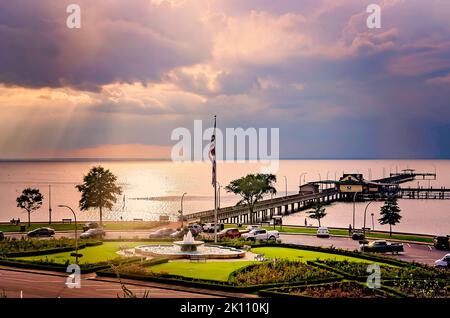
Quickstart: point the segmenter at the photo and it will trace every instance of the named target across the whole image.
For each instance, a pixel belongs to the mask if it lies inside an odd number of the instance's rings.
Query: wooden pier
[[[218,221],[222,223],[240,223],[245,224],[271,220],[276,215],[285,215],[303,210],[312,207],[314,203],[319,202],[326,204],[339,200],[341,198],[341,194],[335,189],[327,189],[320,192],[307,194],[297,194],[260,201],[255,206],[254,211],[251,216],[247,205],[242,205],[229,207],[218,209]],[[203,223],[208,222],[214,222],[214,210],[204,211],[186,215],[187,221],[198,221]]]

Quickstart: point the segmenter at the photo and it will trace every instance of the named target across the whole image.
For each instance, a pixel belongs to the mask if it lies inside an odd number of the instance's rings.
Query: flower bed
[[[380,266],[382,280],[400,279],[398,280],[411,279],[443,279],[450,278],[450,273],[444,269],[439,269],[426,266],[419,266],[412,264],[408,266],[400,267],[381,265]],[[361,277],[366,277],[370,274],[366,271],[369,263],[358,263],[346,261],[338,261],[329,259],[331,260],[318,260],[313,263],[320,265],[325,265],[325,268],[336,272],[342,274],[347,277],[351,277],[356,278]]]
[[[282,296],[291,297],[293,296],[319,298],[381,298],[396,297],[395,295],[380,289],[372,289],[361,283],[353,281],[342,281],[338,282],[312,285],[273,289],[262,292],[261,295],[268,296]]]
[[[448,281],[436,280],[437,279],[414,280],[410,279],[410,280],[393,281],[389,281],[383,282],[383,284],[401,292],[411,297],[420,298],[450,298],[450,286]]]
[[[301,262],[285,260],[278,260],[275,262],[266,263],[251,265],[232,273],[229,280],[231,284],[239,286],[260,285],[277,283],[288,283],[314,281],[326,279],[330,279],[339,277],[338,275],[322,269],[305,264]]]
[[[39,255],[55,253],[66,251],[70,251],[75,249],[75,240],[73,239],[64,238],[44,240],[25,238],[19,239],[9,238],[0,241],[0,255],[6,257],[15,257]],[[102,244],[101,241],[90,240],[86,241],[80,242],[78,248],[81,249],[88,246],[92,246]]]

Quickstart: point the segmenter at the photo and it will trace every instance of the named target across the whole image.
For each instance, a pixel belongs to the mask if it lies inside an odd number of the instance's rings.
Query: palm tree
[[[28,215],[28,227],[32,226],[31,225],[30,217],[32,212],[33,212],[40,208],[42,205],[44,197],[43,196],[40,192],[39,189],[33,188],[27,188],[23,190],[21,195],[16,199],[17,205],[20,208],[26,210],[26,211]]]
[[[258,202],[267,194],[276,194],[276,190],[273,185],[276,181],[276,176],[272,174],[249,174],[244,177],[231,181],[229,185],[225,187],[227,192],[231,192],[237,195],[241,195],[241,200],[236,204],[239,205],[246,204],[249,210],[250,214],[250,220],[252,224],[254,222],[253,217],[254,208],[257,202]]]
[[[395,196],[391,196],[386,199],[386,200],[381,208],[380,214],[381,218],[378,220],[381,225],[389,224],[390,228],[390,238],[392,235],[392,226],[395,225],[401,221],[399,220],[403,217],[400,214],[400,209],[397,202],[397,198]]]
[[[99,209],[100,219],[100,225],[102,225],[102,217],[103,209],[111,209],[117,200],[116,196],[122,194],[122,188],[117,183],[117,177],[108,170],[100,166],[91,168],[89,172],[83,179],[83,184],[75,186],[82,195],[79,204],[81,210],[88,210],[92,208],[96,208]]]
[[[318,220],[319,226],[320,228],[321,226],[321,221],[319,221],[327,215],[327,214],[325,211],[325,207],[319,202],[317,202],[314,206],[313,208],[314,209],[307,212],[309,214],[309,218],[316,219]]]

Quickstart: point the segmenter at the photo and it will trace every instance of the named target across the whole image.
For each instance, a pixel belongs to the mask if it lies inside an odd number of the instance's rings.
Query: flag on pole
[[[214,116],[214,127],[213,134],[211,138],[210,148],[209,153],[209,157],[212,163],[212,185],[215,186],[216,184],[216,153],[215,149],[216,143],[216,136],[215,138],[216,132],[216,116]]]

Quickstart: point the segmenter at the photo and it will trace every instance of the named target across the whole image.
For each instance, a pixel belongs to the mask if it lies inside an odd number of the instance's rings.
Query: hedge
[[[7,257],[17,257],[36,256],[49,254],[53,254],[63,252],[73,251],[76,250],[74,246],[67,246],[69,247],[64,247],[47,249],[37,250],[25,251],[15,252],[3,253],[2,256]],[[95,241],[97,242],[91,242],[83,243],[78,246],[78,250],[82,249],[86,247],[101,245],[104,244],[100,241]]]
[[[12,259],[0,259],[0,265],[13,267],[20,268],[32,269],[52,271],[61,272],[66,272],[69,263],[64,264],[38,261],[27,261]],[[79,264],[82,273],[90,273],[102,270],[110,267],[110,263],[101,262],[97,263]],[[141,259],[133,257],[128,259],[122,259],[115,261],[111,261],[112,264],[118,265],[135,262],[139,261]]]
[[[258,292],[258,295],[263,297],[280,298],[293,298],[291,297],[300,298],[316,298],[311,296],[305,295],[294,295],[289,293],[291,289],[296,288],[304,288],[314,286],[328,286],[335,282],[326,282],[328,283],[313,284],[315,285],[298,284],[296,285],[273,288],[262,290]],[[383,285],[377,290],[381,293],[395,298],[403,298],[408,296],[399,291]],[[349,280],[346,282],[353,282],[365,286],[361,283],[356,281]],[[340,282],[345,282],[347,280],[343,280]]]

